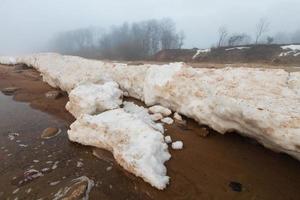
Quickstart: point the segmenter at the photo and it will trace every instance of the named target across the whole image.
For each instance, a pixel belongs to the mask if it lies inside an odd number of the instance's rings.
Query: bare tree
[[[245,44],[249,43],[250,37],[249,35],[245,34],[235,34],[231,35],[228,39],[228,46],[233,46]]]
[[[228,32],[226,27],[222,26],[221,28],[220,26],[218,33],[219,31],[219,36],[218,40],[217,47],[221,47],[224,43],[228,35]]]
[[[268,20],[265,18],[261,18],[257,24],[256,26],[255,39],[255,44],[258,44],[259,41],[263,35],[264,34],[267,32],[268,32],[270,24]]]

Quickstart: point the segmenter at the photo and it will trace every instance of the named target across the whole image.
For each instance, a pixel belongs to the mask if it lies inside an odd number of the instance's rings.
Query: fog
[[[268,19],[270,25],[270,29],[267,35],[274,35],[279,32],[290,33],[300,29],[300,0],[253,0],[249,1],[233,0],[184,0],[128,0],[124,1],[108,0],[105,1],[101,0],[0,0],[0,22],[1,26],[0,37],[0,54],[15,54],[35,52],[48,50],[47,45],[56,33],[80,28],[93,27],[100,27],[104,29],[108,29],[114,25],[119,25],[126,21],[131,22],[153,19],[172,18],[177,25],[177,29],[185,32],[185,39],[184,48],[190,48],[194,47],[203,48],[209,47],[216,43],[218,36],[218,28],[225,25],[230,33],[238,33],[242,32],[250,35],[254,34],[256,25],[260,18]]]

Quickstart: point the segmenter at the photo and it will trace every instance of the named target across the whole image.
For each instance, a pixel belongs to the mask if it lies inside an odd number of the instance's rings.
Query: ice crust
[[[105,149],[112,152],[115,159],[121,166],[130,172],[142,178],[153,186],[159,189],[164,189],[169,182],[169,178],[166,174],[166,168],[163,163],[170,158],[170,154],[168,152],[168,147],[164,140],[162,133],[154,129],[146,123],[137,115],[127,112],[123,109],[115,109],[93,116],[84,114],[79,117],[71,126],[68,132],[69,138],[71,141],[78,142],[85,145],[89,145]]]
[[[122,92],[119,88],[118,84],[115,82],[108,82],[103,84],[98,84],[88,83],[80,85],[73,89],[69,94],[69,101],[66,105],[66,109],[77,119],[81,114],[93,114],[100,113],[107,110],[118,108],[122,103]]]
[[[173,63],[161,66],[148,64],[139,66],[90,60],[72,56],[64,56],[57,54],[48,53],[23,56],[14,58],[17,63],[23,63],[33,67],[40,71],[44,81],[54,87],[58,87],[70,93],[73,89],[82,84],[102,84],[112,80],[118,83],[121,90],[130,96],[144,101],[149,106],[160,105],[193,119],[199,123],[204,124],[223,134],[227,132],[235,131],[241,134],[255,139],[265,146],[275,151],[287,153],[300,160],[300,72],[289,72],[279,69],[245,68],[223,68],[219,69],[193,68],[183,63]],[[111,117],[111,114],[99,115],[94,116],[82,115],[71,127],[71,133],[75,133],[76,126],[83,130],[92,132],[78,137],[75,141],[92,146],[95,142],[94,138],[98,139],[97,145],[111,144],[110,149],[115,145],[120,151],[124,151],[118,144],[110,141],[114,141],[114,130],[104,140],[102,135],[90,127],[101,130],[104,121],[109,129],[113,129],[119,121],[106,121],[105,117]],[[143,122],[144,126],[149,128],[150,138],[160,135],[161,140],[148,140],[159,145],[164,144],[162,133],[146,122],[148,119],[141,120],[137,112],[129,113],[133,108],[127,108],[122,109],[120,116],[127,116],[135,122]],[[0,63],[7,64],[7,58],[0,57]],[[159,185],[151,179],[143,177],[153,185]],[[160,157],[156,158],[156,154],[152,151],[154,159],[162,161]],[[132,131],[134,135],[144,133]],[[126,160],[130,163],[136,160]],[[122,166],[126,168],[126,161]],[[132,127],[138,126],[131,123]],[[148,144],[142,147],[148,148]],[[132,146],[132,150],[138,149]],[[162,179],[165,184],[166,179]]]

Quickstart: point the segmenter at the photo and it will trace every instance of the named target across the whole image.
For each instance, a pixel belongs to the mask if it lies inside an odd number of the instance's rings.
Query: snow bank
[[[156,113],[162,114],[163,116],[167,116],[171,115],[172,111],[169,109],[159,105],[156,105],[149,108],[149,110],[150,112],[155,114]]]
[[[174,73],[169,76],[168,80],[159,85],[153,84],[156,81],[155,76],[160,76],[168,70],[161,68],[149,69],[144,88],[145,98],[145,102],[150,105],[158,103],[162,105],[196,120],[201,124],[205,124],[221,133],[225,133],[229,131],[237,131],[244,135],[254,138],[267,147],[277,151],[285,152],[300,159],[300,118],[299,73],[289,73],[279,69],[230,68],[218,69],[198,69],[182,67],[179,69],[173,69]],[[290,80],[292,76],[294,80]]]
[[[100,113],[107,110],[118,108],[122,103],[122,92],[119,88],[118,84],[115,82],[108,82],[104,84],[97,84],[89,83],[83,84],[78,86],[69,93],[69,101],[66,105],[66,109],[77,119],[81,114],[91,114]]]
[[[44,81],[48,82],[51,86],[58,87],[69,92],[81,84],[93,83],[102,84],[108,81],[118,82],[120,89],[130,96],[143,100],[148,106],[160,105],[193,119],[202,124],[207,125],[221,133],[236,131],[243,135],[254,138],[267,147],[279,152],[284,152],[300,159],[300,72],[291,73],[278,69],[242,68],[225,68],[219,69],[193,68],[181,63],[176,63],[160,66],[147,64],[147,65],[134,66],[118,63],[113,63],[91,60],[70,56],[62,56],[58,54],[37,54],[33,55],[15,58],[17,63],[23,63],[34,67],[41,72]],[[125,104],[119,117],[115,114],[108,114],[93,116],[85,115],[77,120],[70,133],[78,133],[85,144],[94,145],[110,144],[111,149],[115,148],[121,150],[113,137],[108,139],[100,134],[106,117],[109,125],[113,124],[120,129],[118,134],[125,135],[131,138],[131,134],[135,136],[137,127],[148,127],[152,131],[161,134],[150,116],[145,114],[147,110],[139,109],[135,106],[130,106]],[[130,116],[137,125],[131,124],[127,126],[118,120],[123,116]],[[115,128],[109,128],[105,133],[109,130],[107,137],[115,134]],[[97,143],[91,139],[84,140],[90,135],[99,139]],[[149,141],[161,145],[160,140],[152,140],[150,136]],[[74,127],[79,127],[79,132],[75,131]],[[129,128],[129,132],[123,128]],[[130,138],[129,147],[132,143]],[[116,117],[111,120],[111,116]],[[98,118],[102,120],[92,120]],[[89,121],[93,121],[92,126]],[[288,47],[294,49],[297,47]],[[161,158],[152,158],[156,160]]]
[[[17,64],[17,62],[15,58],[14,57],[4,56],[2,57],[0,57],[0,64],[7,65],[13,65]]]
[[[124,109],[114,109],[116,110],[107,111],[97,115],[83,115],[76,120],[71,126],[68,132],[69,138],[72,141],[80,143],[85,145],[89,145],[108,150],[112,152],[117,162],[124,168],[137,176],[141,177],[155,187],[159,189],[164,189],[169,182],[169,178],[166,174],[166,169],[164,165],[165,161],[169,160],[170,156],[168,152],[168,147],[161,132],[155,130],[150,126],[138,117],[131,113],[126,112]]]

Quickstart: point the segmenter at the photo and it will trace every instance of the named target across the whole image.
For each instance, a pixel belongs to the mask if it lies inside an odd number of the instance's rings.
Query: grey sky
[[[0,22],[1,26],[0,35],[0,54],[10,54],[30,52],[45,45],[45,41],[49,40],[54,33],[61,31],[92,26],[100,26],[108,29],[111,25],[117,25],[127,21],[131,22],[155,18],[159,19],[167,17],[172,18],[177,24],[178,30],[184,30],[186,36],[185,47],[198,47],[202,48],[209,47],[216,41],[218,27],[225,25],[230,32],[246,32],[253,35],[257,21],[262,17],[267,18],[271,24],[271,29],[270,34],[281,31],[290,32],[300,29],[300,0],[184,0],[95,0],[0,0]]]

